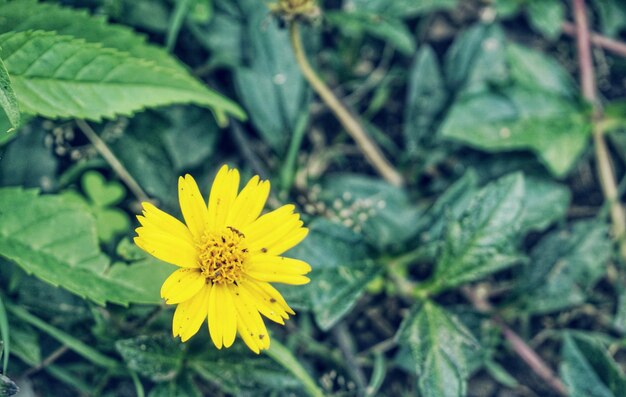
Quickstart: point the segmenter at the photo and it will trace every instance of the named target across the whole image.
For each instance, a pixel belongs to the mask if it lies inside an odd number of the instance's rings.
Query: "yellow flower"
[[[173,336],[180,336],[183,343],[197,333],[205,318],[208,318],[208,329],[213,342],[218,349],[233,345],[237,331],[249,348],[258,354],[261,350],[269,348],[270,340],[261,314],[282,325],[293,311],[270,282],[298,285],[309,283],[309,279],[303,275],[312,269],[304,261],[280,256],[286,251],[301,242],[308,233],[293,205],[286,205],[260,216],[268,196],[270,188],[269,181],[262,181],[255,175],[239,193],[239,172],[224,165],[215,176],[207,206],[194,179],[189,175],[179,178],[179,202],[186,225],[149,203],[143,203],[143,215],[137,217],[142,226],[136,229],[138,235],[134,240],[139,247],[156,258],[180,267],[166,279],[160,291],[167,304],[178,304],[173,319]]]

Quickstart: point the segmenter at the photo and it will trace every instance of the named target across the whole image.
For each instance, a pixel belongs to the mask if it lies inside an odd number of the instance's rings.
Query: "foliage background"
[[[303,32],[308,54],[324,79],[362,121],[367,130],[407,181],[404,187],[391,186],[379,177],[299,72],[286,32],[260,0],[84,0],[52,1],[0,1],[0,96],[2,133],[0,137],[0,335],[4,345],[0,395],[13,395],[17,383],[21,396],[100,396],[301,395],[315,392],[335,396],[625,396],[626,270],[610,231],[609,209],[597,179],[591,104],[584,100],[577,82],[579,62],[571,30],[572,4],[556,0],[393,0],[327,0],[320,3],[324,17]],[[280,288],[298,313],[284,328],[271,326],[276,352],[254,356],[238,341],[232,349],[217,351],[203,331],[184,346],[169,336],[172,310],[162,304],[157,291],[172,267],[146,256],[130,243],[140,200],[147,195],[166,211],[178,214],[175,182],[181,173],[193,173],[206,194],[213,175],[223,162],[238,167],[247,176],[258,174],[272,181],[271,207],[295,201],[312,233],[292,254],[314,266],[309,286]],[[598,90],[605,112],[601,123],[619,180],[626,160],[625,57],[596,46],[593,52]],[[590,0],[587,4],[592,30],[617,41],[626,39],[626,8],[620,0]],[[546,380],[520,358],[521,351],[536,353],[565,389]],[[101,153],[103,145],[118,159],[126,177]],[[140,188],[126,185],[129,174]]]

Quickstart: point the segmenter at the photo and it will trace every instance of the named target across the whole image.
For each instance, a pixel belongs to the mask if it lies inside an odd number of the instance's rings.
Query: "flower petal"
[[[265,254],[256,254],[249,259],[245,270],[246,274],[260,281],[277,282],[295,285],[301,285],[310,282],[309,278],[303,275],[311,271],[311,267],[305,262],[300,260],[278,256]]]
[[[220,284],[214,284],[211,293],[209,300],[208,315],[208,322],[209,332],[215,346],[219,349],[223,346],[227,348],[231,346],[236,337],[237,325],[236,309],[234,305],[231,291],[226,285]]]
[[[295,206],[291,204],[288,204],[261,216],[247,226],[241,227],[240,231],[243,232],[247,239],[251,241],[258,240],[271,234],[277,229],[277,226],[283,225],[291,221],[296,223],[299,219],[299,215],[293,213]]]
[[[188,228],[195,239],[199,239],[205,231],[207,225],[208,217],[206,204],[195,181],[191,175],[188,174],[184,177],[180,177],[178,189],[179,191],[179,201],[182,213]]]
[[[187,239],[167,233],[151,227],[145,226],[136,229],[138,236],[134,238],[135,244],[148,253],[156,258],[174,265],[183,267],[194,268],[199,266],[197,260],[197,253],[195,248]]]
[[[243,232],[249,242],[248,244],[250,252],[265,252],[272,246],[285,239],[290,237],[294,233],[302,227],[303,223],[299,218],[299,214],[293,214],[292,216],[286,219],[281,223],[277,223],[273,225],[273,229],[269,229],[267,233],[257,238],[248,237],[248,235],[244,232]]]
[[[239,187],[240,176],[237,169],[229,170],[228,166],[224,165],[219,170],[214,180],[209,197],[208,208],[208,226],[210,230],[222,230],[226,225],[226,218],[232,205],[236,198]]]
[[[260,181],[258,176],[254,176],[246,185],[238,195],[229,211],[229,214],[226,220],[226,225],[240,229],[251,223],[258,218],[266,203],[270,189],[270,185],[269,181]]]
[[[190,299],[179,304],[176,309],[173,319],[173,336],[180,336],[183,343],[197,333],[205,318],[207,318],[209,298],[211,290],[211,284],[206,284],[206,287],[201,289],[199,292]]]
[[[277,304],[275,300],[272,302],[271,298],[260,290],[259,290],[245,282],[240,282],[240,286],[239,290],[251,300],[254,304],[256,309],[263,315],[273,321],[282,325],[284,325],[284,319],[288,319],[288,314]]]
[[[158,229],[162,232],[171,234],[171,235],[186,239],[193,245],[193,238],[189,230],[181,221],[159,209],[151,203],[147,202],[142,203],[143,210],[142,212],[144,216],[139,216],[137,217],[142,226]]]
[[[254,304],[245,298],[241,293],[238,286],[231,285],[230,287],[233,292],[233,299],[237,312],[237,326],[240,334],[247,346],[257,354],[262,350],[269,348],[269,336],[264,323],[259,313],[254,306]]]
[[[288,314],[295,315],[295,313],[288,305],[278,290],[273,287],[267,282],[259,281],[249,277],[240,280],[240,284],[252,291],[254,291],[257,296],[261,296],[265,302],[277,311],[284,319],[288,318]]]
[[[165,299],[167,304],[174,304],[183,302],[191,298],[201,290],[206,284],[206,280],[199,268],[182,268],[174,272],[166,279],[161,288],[161,296]]]

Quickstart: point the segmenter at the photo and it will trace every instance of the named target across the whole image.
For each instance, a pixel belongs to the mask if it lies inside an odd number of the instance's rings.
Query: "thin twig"
[[[484,294],[478,293],[470,288],[466,287],[461,289],[465,296],[479,312],[491,314],[491,321],[500,328],[504,336],[515,352],[532,370],[536,374],[542,379],[556,392],[562,396],[567,397],[568,393],[565,386],[555,373],[535,351],[497,315],[492,314],[492,306],[485,298]]]
[[[621,56],[626,57],[626,44],[616,40],[599,34],[594,32],[590,32],[590,40],[592,44],[614,53]],[[566,34],[573,37],[577,37],[576,29],[576,25],[570,22],[565,22],[562,26],[562,31]]]
[[[362,126],[320,78],[311,66],[305,53],[302,43],[299,30],[299,26],[297,21],[292,21],[289,27],[291,42],[296,60],[304,76],[313,88],[335,115],[347,132],[354,140],[368,161],[385,180],[396,186],[401,186],[405,183],[402,175],[392,166],[378,146],[366,132]]]
[[[605,139],[601,121],[603,116],[601,105],[598,98],[593,62],[591,52],[590,37],[585,4],[585,0],[572,0],[576,25],[576,33],[580,74],[581,94],[593,105],[593,135],[597,166],[597,171],[604,196],[610,206],[610,214],[613,227],[613,235],[619,247],[622,258],[626,261],[626,213],[620,202],[616,179],[611,162],[610,154]]]
[[[91,127],[88,123],[83,120],[77,119],[76,124],[92,144],[98,152],[109,164],[113,170],[126,185],[139,202],[146,202],[151,201],[149,197],[136,181],[106,144]]]
[[[31,368],[24,372],[22,376],[26,378],[34,374],[48,366],[53,363],[63,355],[69,350],[68,346],[64,345],[54,351],[48,356],[39,364],[36,366]]]
[[[355,382],[357,387],[357,396],[364,396],[367,385],[367,381],[364,374],[357,361],[352,344],[352,338],[344,322],[340,322],[331,331],[345,359],[347,364],[346,368]]]

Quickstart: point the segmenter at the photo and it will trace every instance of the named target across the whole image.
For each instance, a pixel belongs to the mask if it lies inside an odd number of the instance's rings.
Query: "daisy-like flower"
[[[286,251],[301,242],[308,233],[293,205],[285,205],[261,216],[270,188],[269,181],[262,181],[255,175],[239,193],[240,172],[224,165],[215,176],[207,206],[194,179],[189,175],[179,178],[179,201],[185,224],[149,203],[143,203],[143,214],[137,217],[142,226],[136,229],[138,235],[134,240],[139,247],[156,258],[180,267],[169,276],[161,287],[161,295],[168,304],[177,304],[173,319],[173,334],[184,342],[197,333],[206,318],[211,339],[218,349],[233,345],[237,332],[249,348],[258,354],[261,350],[269,348],[270,339],[261,314],[280,325],[294,312],[270,282],[298,285],[309,283],[309,279],[303,275],[312,269],[304,261],[280,256]]]

